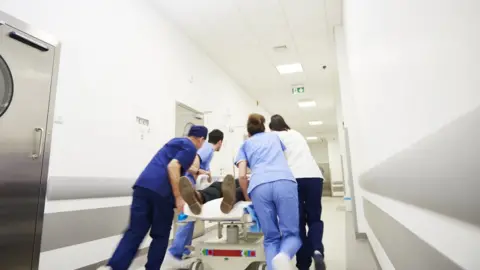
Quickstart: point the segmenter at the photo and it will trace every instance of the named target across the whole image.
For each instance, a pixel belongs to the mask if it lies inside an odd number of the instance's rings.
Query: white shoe
[[[284,253],[279,253],[274,257],[272,261],[273,267],[274,270],[291,270],[293,269],[291,263],[291,261],[288,255]]]
[[[167,252],[165,256],[164,261],[162,265],[162,270],[171,270],[184,269],[189,267],[190,266],[190,262],[187,260],[180,260],[176,258],[169,252]]]
[[[96,269],[98,270],[112,270],[112,268],[108,266],[102,266],[98,268]]]

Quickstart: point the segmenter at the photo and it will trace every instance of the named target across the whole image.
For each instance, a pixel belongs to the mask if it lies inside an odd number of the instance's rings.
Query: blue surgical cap
[[[191,127],[188,133],[188,136],[194,137],[198,137],[200,138],[202,137],[206,139],[208,134],[208,129],[204,126],[199,125],[195,125]]]

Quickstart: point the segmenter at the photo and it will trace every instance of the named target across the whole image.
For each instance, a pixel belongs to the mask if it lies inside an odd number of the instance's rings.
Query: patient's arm
[[[237,165],[239,169],[239,183],[243,193],[244,197],[246,201],[250,201],[247,190],[248,190],[248,184],[249,182],[247,176],[247,162],[245,161],[240,161]]]

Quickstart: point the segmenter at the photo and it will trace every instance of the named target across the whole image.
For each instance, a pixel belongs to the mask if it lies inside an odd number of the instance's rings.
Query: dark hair
[[[270,130],[275,131],[285,131],[290,130],[290,128],[285,121],[282,116],[281,116],[277,114],[272,116],[270,122],[269,126]]]
[[[252,136],[258,133],[264,132],[265,130],[265,119],[263,115],[258,114],[254,113],[249,115],[247,123],[247,129],[248,133]]]
[[[224,133],[221,131],[217,129],[215,129],[211,131],[208,136],[208,142],[213,144],[217,144],[218,142],[223,140],[224,138]]]

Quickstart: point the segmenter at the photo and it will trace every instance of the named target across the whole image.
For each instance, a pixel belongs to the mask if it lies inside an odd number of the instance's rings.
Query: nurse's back
[[[285,131],[276,132],[284,144],[286,148],[285,152],[287,157],[289,167],[290,167],[296,179],[297,178],[307,178],[318,177],[323,178],[322,174],[315,160],[310,151],[308,144],[305,139],[300,133],[295,130],[290,129]]]
[[[236,159],[237,164],[241,161],[247,161],[252,173],[248,190],[249,193],[257,186],[261,184],[279,180],[289,180],[296,181],[289,167],[284,154],[285,147],[276,133],[269,133],[261,132],[252,136],[247,140],[244,143],[240,149]]]

